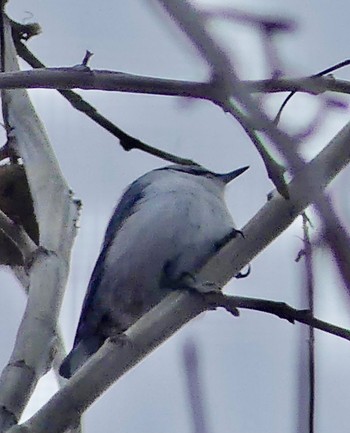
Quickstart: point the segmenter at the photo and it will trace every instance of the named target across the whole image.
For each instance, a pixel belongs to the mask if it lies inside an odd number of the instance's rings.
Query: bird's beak
[[[246,171],[249,167],[250,166],[247,166],[240,168],[228,173],[224,174],[219,174],[218,177],[223,183],[227,184],[240,175]]]

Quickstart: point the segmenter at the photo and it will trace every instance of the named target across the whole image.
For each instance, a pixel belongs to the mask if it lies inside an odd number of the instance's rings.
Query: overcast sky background
[[[186,389],[182,351],[185,342],[191,338],[198,346],[201,373],[210,432],[268,433],[291,433],[297,431],[299,378],[300,350],[307,346],[305,328],[259,313],[242,311],[240,319],[234,319],[221,310],[202,316],[186,326],[110,389],[90,408],[85,417],[86,432],[117,432],[188,433],[192,431]],[[87,48],[94,53],[90,63],[91,68],[117,70],[141,75],[192,80],[206,80],[209,71],[186,39],[153,0],[87,2],[83,0],[52,2],[41,0],[10,0],[7,9],[10,17],[24,23],[35,21],[42,26],[43,33],[29,42],[30,49],[48,66],[70,66],[80,63]],[[113,137],[76,111],[56,91],[30,90],[33,102],[42,119],[69,185],[83,202],[80,228],[73,253],[71,274],[62,312],[62,325],[68,348],[72,344],[83,298],[90,274],[98,254],[106,225],[118,198],[128,184],[148,170],[165,165],[163,161],[137,151],[125,153]],[[251,169],[229,187],[227,201],[238,226],[242,227],[266,201],[266,195],[273,187],[255,150],[237,123],[211,103],[177,98],[88,91],[78,91],[103,114],[127,132],[150,144],[185,157],[189,157],[215,171],[224,172],[248,164]],[[297,24],[296,31],[279,38],[277,46],[287,75],[296,76],[312,74],[350,57],[348,19],[350,12],[350,2],[319,0],[246,0],[228,1],[198,1],[198,4],[229,5],[243,10],[291,19]],[[303,264],[293,261],[302,245],[301,219],[299,220],[253,262],[251,276],[245,280],[233,281],[225,288],[231,293],[285,301],[297,307],[303,307]],[[350,343],[317,332],[316,433],[347,432],[349,424],[350,372],[348,366]],[[269,78],[258,34],[242,25],[214,21],[212,30],[231,54],[240,77],[247,79]],[[317,255],[317,317],[349,327],[348,310],[349,304],[328,255],[321,250]],[[25,297],[6,270],[2,275],[2,301],[0,305],[0,366],[6,366],[25,304]],[[348,121],[348,111],[330,112],[319,133],[308,141],[305,154],[312,156]],[[282,124],[294,132],[304,125],[317,106],[311,97],[297,96],[286,110]],[[344,221],[348,224],[350,216],[348,201],[349,170],[337,177],[332,188],[334,201]],[[50,373],[41,382],[26,415],[38,409],[56,389]],[[276,112],[281,96],[266,101],[271,112]],[[350,68],[335,73],[338,78],[350,79]]]

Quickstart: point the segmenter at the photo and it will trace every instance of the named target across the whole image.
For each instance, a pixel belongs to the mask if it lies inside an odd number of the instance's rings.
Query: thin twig
[[[209,7],[203,6],[200,10],[201,15],[206,18],[216,18],[238,22],[257,28],[271,29],[274,33],[290,32],[295,30],[296,26],[295,22],[291,20],[275,16],[257,14],[236,9],[232,7],[222,7],[215,5],[215,7]]]
[[[308,307],[311,315],[314,316],[314,283],[312,257],[312,246],[310,240],[309,234],[308,219],[304,212],[303,217],[303,224],[305,260],[306,279],[307,289],[307,293],[309,305]],[[309,350],[308,354],[309,374],[309,433],[314,433],[314,424],[315,402],[315,334],[314,329],[311,325],[309,328]]]
[[[193,4],[186,0],[158,0],[197,49],[203,58],[212,68],[212,82],[217,91],[215,97],[215,101],[235,117],[236,113],[230,107],[229,100],[234,98],[246,112],[253,128],[258,130],[262,130],[286,162],[288,170],[293,177],[299,172],[304,171],[307,164],[302,155],[298,153],[296,140],[273,123],[252,97],[245,89],[234,70],[231,60],[227,57],[223,50],[213,39],[205,26],[198,10]],[[335,213],[329,201],[319,189],[319,185],[323,183],[323,173],[314,172],[311,177],[304,180],[313,198],[314,205],[321,218],[330,247],[335,257],[346,288],[350,296],[350,254],[348,246],[350,242],[350,236]],[[341,132],[348,134],[349,124]],[[310,78],[311,82],[318,78]]]
[[[343,61],[338,63],[319,72],[311,76],[311,78],[314,77],[320,77],[324,75],[328,74],[335,71],[336,70],[338,70],[342,68],[350,65],[350,59],[347,59]]]
[[[62,90],[57,90],[65,99],[69,101],[74,108],[83,113],[106,130],[119,139],[120,143],[124,150],[129,151],[133,149],[137,149],[165,160],[179,164],[186,165],[194,164],[193,160],[186,159],[158,149],[145,143],[138,139],[133,137],[126,133],[105,117],[98,112],[95,108],[75,92],[71,90],[61,89]],[[19,56],[34,68],[45,68],[45,65],[36,58],[20,40],[16,38],[15,43],[16,49]],[[83,61],[83,65],[91,56],[91,53],[87,52]]]
[[[287,320],[291,323],[299,322],[328,333],[350,341],[350,331],[346,329],[315,318],[312,314],[309,309],[296,309],[283,302],[279,302],[267,300],[235,296],[230,296],[220,293],[210,293],[206,295],[209,306],[216,308],[217,307],[223,307],[230,313],[232,309],[241,308],[248,309],[267,313],[275,315],[280,318]]]
[[[239,109],[234,106],[231,102],[228,102],[226,108],[229,107],[230,111],[234,116],[246,133],[253,143],[255,147],[259,153],[264,163],[268,176],[275,186],[277,190],[285,199],[289,199],[289,193],[287,185],[284,178],[285,168],[281,165],[273,158],[265,147],[261,140],[256,131],[250,124],[246,117],[241,113]]]
[[[318,78],[335,71],[343,67],[350,65],[350,59],[348,59],[343,61],[325,69],[309,77],[310,79],[314,78]],[[283,102],[274,120],[274,121],[276,125],[279,123],[282,112],[285,107],[290,100],[297,92],[296,90],[290,93]]]
[[[87,49],[84,57],[82,63],[83,66],[88,66],[88,63],[90,59],[93,55],[93,53],[88,50]]]

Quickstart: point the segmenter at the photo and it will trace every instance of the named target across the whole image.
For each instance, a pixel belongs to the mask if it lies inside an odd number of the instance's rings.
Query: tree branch
[[[83,69],[71,67],[39,68],[29,71],[21,71],[0,73],[0,89],[38,88],[57,89],[70,89],[77,88],[85,90],[98,90],[171,96],[188,97],[209,100],[215,102],[217,98],[217,90],[212,82],[198,82],[166,79],[143,76],[115,71]],[[241,81],[241,88],[250,93],[302,92],[317,95],[326,91],[346,94],[350,94],[350,81],[338,80],[331,77],[303,77],[301,78],[287,78],[247,81]]]
[[[5,72],[0,74],[0,88],[4,89],[27,88],[68,89],[77,88],[87,90],[99,90],[151,94],[171,96],[196,97],[206,99],[210,99],[213,94],[212,84],[178,80],[173,80],[141,76],[120,72],[104,70],[92,70],[88,68],[83,69],[78,67],[58,67],[56,68],[45,68],[28,71]]]
[[[314,76],[312,77],[290,78],[271,79],[252,81],[244,81],[243,85],[248,92],[253,93],[269,93],[292,92],[301,92],[316,95],[326,92],[333,92],[346,94],[350,94],[350,81],[338,80],[330,76],[320,77]]]
[[[33,257],[27,268],[29,275],[29,293],[26,309],[17,335],[15,344],[11,357],[0,378],[0,430],[6,429],[19,419],[33,391],[38,380],[50,367],[55,348],[57,320],[68,273],[71,247],[76,233],[76,221],[78,217],[78,203],[72,199],[71,192],[63,178],[43,127],[34,110],[25,90],[2,90],[3,113],[16,153],[23,161],[33,201],[34,211],[39,228],[40,246],[34,253]],[[15,47],[11,38],[11,26],[6,16],[3,16],[3,46],[1,52],[5,54],[3,61],[5,68],[10,71],[18,70]]]
[[[215,308],[220,307],[224,308],[229,312],[236,308],[240,308],[263,312],[274,315],[291,323],[298,322],[333,335],[350,341],[350,331],[346,329],[315,318],[310,310],[300,309],[296,309],[283,302],[279,302],[268,300],[226,295],[222,293],[215,293],[206,295],[208,302],[208,304]]]

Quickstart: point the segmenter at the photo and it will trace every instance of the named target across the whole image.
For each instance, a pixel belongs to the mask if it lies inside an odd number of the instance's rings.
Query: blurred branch
[[[280,67],[280,60],[277,54],[277,50],[274,44],[274,36],[283,32],[291,32],[295,30],[296,25],[293,21],[280,17],[267,15],[263,16],[259,14],[251,13],[245,11],[241,11],[228,7],[222,7],[218,6],[214,7],[207,7],[203,6],[200,11],[201,15],[208,19],[214,19],[228,20],[241,23],[260,33],[260,37],[264,48],[266,59],[266,63],[272,72],[271,76],[274,77],[281,75],[282,71],[282,67]]]
[[[323,200],[316,209],[321,218],[322,225],[321,229],[324,239],[325,239],[337,265],[341,277],[348,294],[350,294],[350,236],[346,228],[342,223],[335,210],[329,211],[331,205],[328,197]],[[328,218],[325,220],[324,215]]]
[[[283,17],[257,14],[241,10],[235,9],[231,7],[217,6],[212,7],[201,6],[200,12],[202,16],[208,19],[216,18],[238,22],[251,26],[262,31],[279,33],[282,32],[291,32],[296,29],[296,25],[294,21]]]
[[[301,92],[316,95],[329,91],[329,92],[333,92],[346,94],[350,94],[350,81],[338,80],[331,76],[321,77],[316,76],[314,77],[288,78],[273,79],[250,81],[243,81],[242,84],[248,93],[269,93],[292,92]]]
[[[298,152],[296,140],[280,129],[269,118],[245,89],[235,72],[230,60],[224,53],[220,46],[215,43],[205,25],[198,9],[186,0],[158,0],[176,23],[185,33],[204,59],[212,69],[212,83],[217,86],[216,102],[229,112],[237,119],[237,114],[232,101],[232,97],[243,107],[249,120],[251,128],[262,131],[287,163],[286,167],[292,175],[303,172],[311,176],[304,179],[304,184],[311,194],[316,209],[320,216],[329,245],[335,257],[345,285],[350,296],[350,251],[348,247],[350,243],[350,236],[342,225],[327,198],[322,195],[323,189],[319,187],[325,182],[323,169],[319,172],[315,171],[305,171],[307,164]],[[348,143],[350,139],[350,123],[340,133]],[[350,159],[348,149],[342,148],[342,154],[337,156],[342,161]],[[314,77],[310,80],[316,80],[320,77]],[[334,160],[334,155],[329,156]]]
[[[209,432],[206,414],[208,413],[205,409],[204,398],[204,394],[202,386],[202,381],[200,376],[198,350],[193,340],[187,340],[183,348],[183,357],[185,370],[188,395],[188,407],[190,408],[193,425],[193,433],[207,433]]]
[[[205,21],[199,9],[186,0],[157,0],[188,38],[195,47],[211,69],[211,83],[216,91],[211,100],[222,108],[225,112],[229,112],[243,127],[248,134],[263,159],[270,177],[279,191],[288,199],[288,191],[280,171],[276,169],[277,165],[255,134],[255,130],[262,130],[277,148],[280,153],[285,152],[293,162],[292,172],[300,166],[298,159],[294,157],[294,142],[288,135],[277,129],[271,120],[266,116],[257,103],[242,85],[240,80],[229,57],[212,36],[206,26]],[[245,112],[246,121],[242,122],[240,111],[235,107],[239,104]]]

